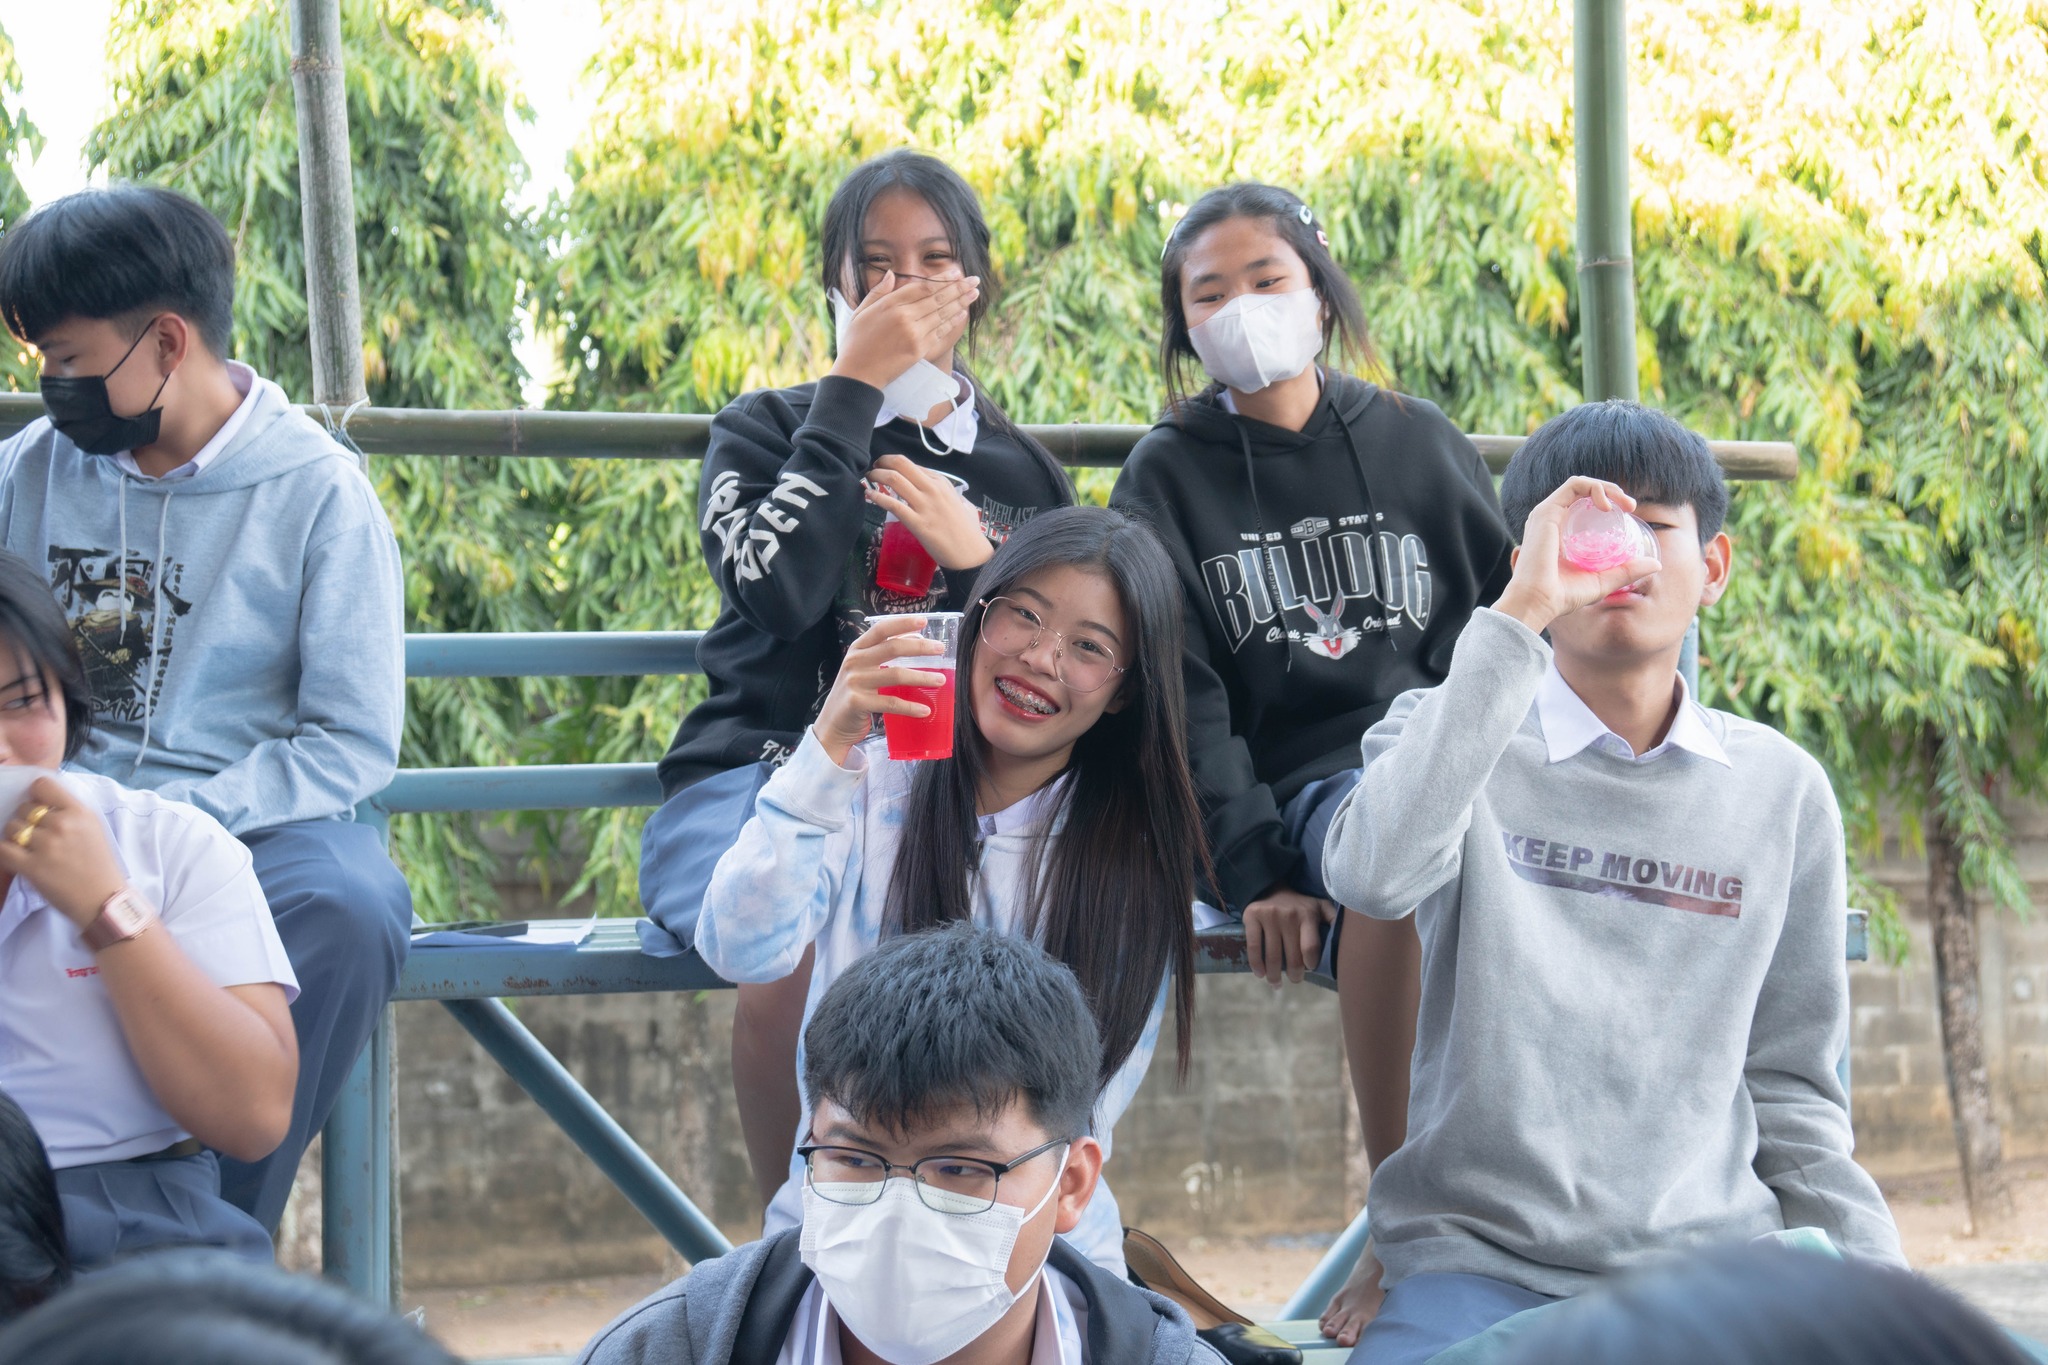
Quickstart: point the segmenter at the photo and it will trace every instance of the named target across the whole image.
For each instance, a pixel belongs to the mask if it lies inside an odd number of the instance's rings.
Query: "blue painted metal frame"
[[[501,1001],[509,997],[718,989],[728,986],[693,954],[658,959],[642,954],[634,921],[601,921],[577,948],[505,945],[424,948],[410,956],[395,1001],[438,1000],[616,1185],[676,1250],[693,1263],[731,1250],[721,1233]],[[358,1060],[325,1130],[323,1145],[323,1251],[327,1273],[367,1298],[397,1301],[397,1214],[393,1183],[392,1030],[388,1008],[373,1043]],[[695,671],[700,632],[408,635],[407,677],[635,676]],[[652,763],[405,770],[373,804],[378,813],[570,809],[652,806],[662,799]],[[1369,1235],[1369,1216],[1362,1210],[1282,1309],[1282,1319],[1315,1318],[1348,1276]],[[1247,970],[1242,930],[1221,929],[1198,937],[1197,971],[1226,974]],[[1867,916],[1850,912],[1847,958],[1867,958]],[[1685,665],[1690,682],[1696,666],[1690,640]],[[1333,990],[1334,980],[1313,973],[1309,980]],[[1846,1051],[1840,1068],[1845,1090],[1849,1079]]]

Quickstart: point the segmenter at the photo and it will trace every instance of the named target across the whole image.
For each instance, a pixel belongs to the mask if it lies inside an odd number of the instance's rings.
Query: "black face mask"
[[[107,456],[155,443],[159,435],[163,409],[155,405],[169,379],[166,375],[146,412],[130,417],[117,416],[112,409],[106,382],[134,352],[154,324],[154,317],[111,370],[101,376],[71,377],[41,376],[39,390],[55,428],[84,453]]]

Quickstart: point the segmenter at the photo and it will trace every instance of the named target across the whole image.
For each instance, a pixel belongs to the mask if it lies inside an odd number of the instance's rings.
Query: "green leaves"
[[[16,156],[36,157],[42,149],[43,138],[20,104],[22,77],[13,46],[4,28],[0,26],[0,233],[29,209],[28,199],[10,164]],[[21,391],[35,387],[37,372],[20,345],[0,329],[0,391]]]
[[[744,6],[605,0],[594,114],[570,164],[572,190],[539,224],[508,208],[524,174],[505,121],[516,113],[490,8],[457,0],[345,0],[370,370],[379,402],[488,407],[516,402],[520,375],[509,344],[516,300],[530,302],[564,359],[553,403],[586,410],[712,411],[744,389],[814,378],[831,354],[817,261],[817,228],[837,180],[862,158],[907,143],[943,154],[983,195],[1004,290],[971,355],[1000,402],[1023,421],[1145,421],[1158,409],[1156,265],[1167,228],[1201,190],[1234,178],[1272,179],[1302,192],[1360,290],[1391,382],[1438,403],[1469,430],[1523,432],[1578,400],[1569,14],[1544,0],[1278,0],[1255,9],[1117,0],[765,0]],[[1795,439],[1806,462],[1794,485],[1741,487],[1730,525],[1741,547],[1733,592],[1705,621],[1708,698],[1783,728],[1826,762],[1862,849],[1874,849],[1881,798],[1909,822],[1937,813],[1967,836],[1967,875],[2007,904],[2021,891],[1989,792],[2042,790],[2048,692],[2048,101],[2048,38],[2036,6],[1988,0],[1931,14],[1912,0],[1649,0],[1631,9],[1636,264],[1643,393],[1713,437]],[[695,537],[693,465],[421,459],[377,466],[409,560],[409,608],[418,629],[673,628],[709,625],[717,604]],[[196,192],[227,219],[243,254],[239,345],[291,389],[305,390],[303,281],[283,15],[275,0],[121,0],[114,49],[121,101],[94,143],[98,161]],[[408,763],[653,758],[697,685],[653,680],[422,685],[414,692]],[[639,811],[525,826],[539,855],[574,847],[607,908],[631,909]],[[435,842],[401,821],[401,846],[424,902],[448,908],[493,865],[476,842]],[[1938,733],[1942,781],[1925,782],[1918,735]]]

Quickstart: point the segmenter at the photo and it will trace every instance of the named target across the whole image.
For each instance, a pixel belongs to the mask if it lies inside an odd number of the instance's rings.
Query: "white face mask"
[[[1190,329],[1189,338],[1208,375],[1241,394],[1255,392],[1279,381],[1301,375],[1322,348],[1322,303],[1313,288],[1277,294],[1242,294],[1230,300],[1211,317]]]
[[[837,1316],[867,1348],[896,1365],[932,1365],[968,1346],[1002,1318],[1034,1284],[1042,1264],[1020,1292],[1007,1286],[1010,1256],[1022,1228],[1047,1206],[1061,1186],[1057,1175],[1043,1198],[1029,1211],[998,1203],[982,1213],[945,1214],[923,1204],[911,1177],[890,1177],[874,1204],[842,1205],[823,1198],[806,1183],[800,1249],[802,1262],[813,1271]]]
[[[920,425],[920,440],[930,453],[943,455],[971,450],[978,431],[978,421],[973,408],[960,405],[960,380],[922,357],[907,370],[883,387],[883,402],[876,425],[904,415]],[[854,308],[835,287],[827,293],[834,312],[838,346],[842,354]],[[945,417],[927,429],[921,424],[934,407],[950,403],[952,408]],[[939,440],[937,447],[923,434],[927,430]]]

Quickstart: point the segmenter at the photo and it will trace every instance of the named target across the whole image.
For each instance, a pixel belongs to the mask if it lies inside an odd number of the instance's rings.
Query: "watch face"
[[[131,935],[140,930],[149,921],[149,912],[132,892],[123,892],[112,898],[106,906],[104,912],[112,927],[124,935]]]

